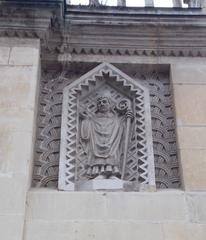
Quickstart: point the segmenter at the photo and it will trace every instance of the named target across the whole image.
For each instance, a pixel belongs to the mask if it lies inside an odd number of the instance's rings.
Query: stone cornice
[[[42,59],[58,59],[58,54],[78,54],[107,55],[150,56],[197,57],[206,57],[206,15],[199,9],[165,9],[143,8],[120,8],[104,7],[100,8],[90,7],[85,7],[65,6],[63,1],[33,1],[2,1],[0,11],[0,37],[40,38],[42,46]]]
[[[206,15],[199,9],[192,9],[188,10],[180,9],[158,9],[132,8],[128,10],[127,8],[118,8],[116,9],[107,7],[103,9],[101,8],[90,8],[83,7],[79,8],[71,7],[69,12],[67,8],[66,21],[66,27],[69,31],[67,46],[68,46],[67,53],[76,54],[109,55],[144,56],[151,56],[194,57],[206,57]]]

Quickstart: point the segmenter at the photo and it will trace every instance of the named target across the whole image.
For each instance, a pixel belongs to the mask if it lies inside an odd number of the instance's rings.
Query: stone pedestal
[[[135,181],[126,181],[119,179],[91,179],[93,180],[83,181],[78,181],[76,184],[76,190],[79,191],[115,191],[134,192],[155,192],[156,190],[156,186],[145,184],[141,184]]]
[[[119,179],[91,179],[93,180],[85,181],[79,181],[77,184],[77,190],[82,191],[90,191],[107,190],[117,190],[123,191],[124,189],[124,181]]]

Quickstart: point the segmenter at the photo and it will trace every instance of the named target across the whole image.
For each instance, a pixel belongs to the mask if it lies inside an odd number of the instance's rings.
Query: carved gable
[[[112,65],[107,63],[103,63],[98,66],[69,85],[64,88],[63,95],[63,102],[61,134],[60,159],[59,176],[59,189],[64,190],[75,190],[76,188],[75,184],[79,181],[88,180],[86,176],[86,170],[85,166],[86,160],[85,152],[80,140],[80,127],[83,118],[93,114],[97,111],[97,107],[95,103],[102,92],[105,92],[110,95],[112,109],[114,109],[122,99],[131,102],[132,111],[134,115],[134,119],[131,123],[130,130],[128,133],[128,139],[127,154],[124,154],[124,150],[120,154],[120,161],[123,161],[124,155],[126,156],[125,166],[125,170],[123,178],[124,181],[137,183],[141,185],[155,186],[154,165],[154,160],[152,142],[152,133],[149,94],[148,90],[138,82],[135,81]]]

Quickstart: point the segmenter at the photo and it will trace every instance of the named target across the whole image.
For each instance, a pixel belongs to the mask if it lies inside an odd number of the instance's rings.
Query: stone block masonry
[[[204,240],[206,232],[206,222],[205,207],[206,193],[185,192],[176,190],[166,191],[151,193],[91,192],[60,192],[56,190],[47,189],[43,190],[35,189],[28,193],[28,203],[25,232],[25,240],[40,240],[38,239],[63,240],[69,239],[76,240],[100,240],[104,239],[111,240],[139,239],[150,240]]]
[[[26,198],[27,191],[30,185],[32,161],[33,157],[33,148],[35,131],[36,111],[35,107],[36,105],[40,64],[39,59],[39,40],[25,40],[0,38],[0,43],[0,193],[0,231],[2,240],[23,240],[23,233]]]

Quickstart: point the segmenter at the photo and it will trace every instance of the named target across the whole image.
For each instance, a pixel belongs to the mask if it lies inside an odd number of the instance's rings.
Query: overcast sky
[[[154,0],[154,5],[157,7],[172,7],[172,0]],[[144,6],[145,4],[145,0],[126,0],[128,8],[130,6]],[[78,5],[78,4],[87,5],[89,1],[90,0],[70,0],[71,1],[71,4]],[[104,2],[102,3],[107,2],[107,5],[111,6],[115,6],[117,4],[117,0],[100,0],[100,2],[102,1]],[[70,1],[68,0],[66,0],[68,1]]]

